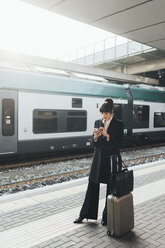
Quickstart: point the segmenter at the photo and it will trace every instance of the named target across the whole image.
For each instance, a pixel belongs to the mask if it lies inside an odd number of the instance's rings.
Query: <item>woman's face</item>
[[[111,119],[112,115],[111,113],[107,112],[103,113],[102,114],[102,118],[105,120],[103,121],[107,121]]]

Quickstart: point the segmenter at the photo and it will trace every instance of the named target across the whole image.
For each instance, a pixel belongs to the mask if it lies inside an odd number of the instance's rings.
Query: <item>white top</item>
[[[104,125],[105,130],[107,131],[107,130],[109,126],[111,121],[112,121],[113,117],[113,114],[111,118],[109,119],[111,120],[106,121],[103,119],[102,121]]]

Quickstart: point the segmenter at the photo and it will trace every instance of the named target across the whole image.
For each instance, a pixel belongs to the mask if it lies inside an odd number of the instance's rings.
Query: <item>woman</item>
[[[94,155],[89,177],[89,181],[85,199],[78,218],[74,220],[74,223],[82,223],[84,218],[91,219],[96,219],[97,221],[98,211],[99,193],[100,183],[104,183],[107,184],[107,188],[106,197],[110,194],[110,189],[109,185],[110,181],[110,175],[111,173],[110,168],[109,157],[114,154],[119,154],[119,149],[122,143],[123,137],[123,123],[120,121],[114,118],[113,113],[114,108],[113,105],[113,99],[107,98],[100,108],[100,111],[102,115],[102,120],[95,120],[95,127],[93,135],[94,143]],[[107,201],[106,201],[104,210],[102,216],[102,225],[107,225]]]

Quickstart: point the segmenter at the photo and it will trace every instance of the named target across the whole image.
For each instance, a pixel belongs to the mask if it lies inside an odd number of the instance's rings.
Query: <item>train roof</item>
[[[134,100],[140,100],[154,102],[165,102],[165,92],[164,90],[162,91],[158,89],[137,88],[135,87],[130,86],[130,87],[132,94]]]
[[[11,70],[0,70],[0,88],[4,88],[22,90],[46,92],[56,93],[81,95],[92,96],[105,97],[109,96],[117,98],[127,99],[126,93],[124,87],[119,85],[112,84],[111,86],[107,83],[100,83],[88,80],[73,78],[62,77],[54,75],[48,74],[44,74],[32,72],[26,72]]]
[[[33,72],[27,72],[5,69],[0,69],[0,89],[7,89],[28,91],[49,92],[51,93],[64,94],[80,95],[98,97],[109,97],[116,98],[127,99],[127,95],[125,90],[125,86],[121,85],[114,84],[108,83],[100,83],[93,81],[80,79],[76,78],[72,78],[62,77],[51,74],[45,74]],[[159,102],[165,102],[165,91],[150,89],[139,88],[131,86],[130,87],[134,99],[139,100]]]

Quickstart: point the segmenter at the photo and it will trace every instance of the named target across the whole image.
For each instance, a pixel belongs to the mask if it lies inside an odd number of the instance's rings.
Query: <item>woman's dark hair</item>
[[[102,113],[111,113],[111,115],[114,107],[113,104],[113,100],[110,98],[106,98],[104,102],[100,108],[99,111]]]

